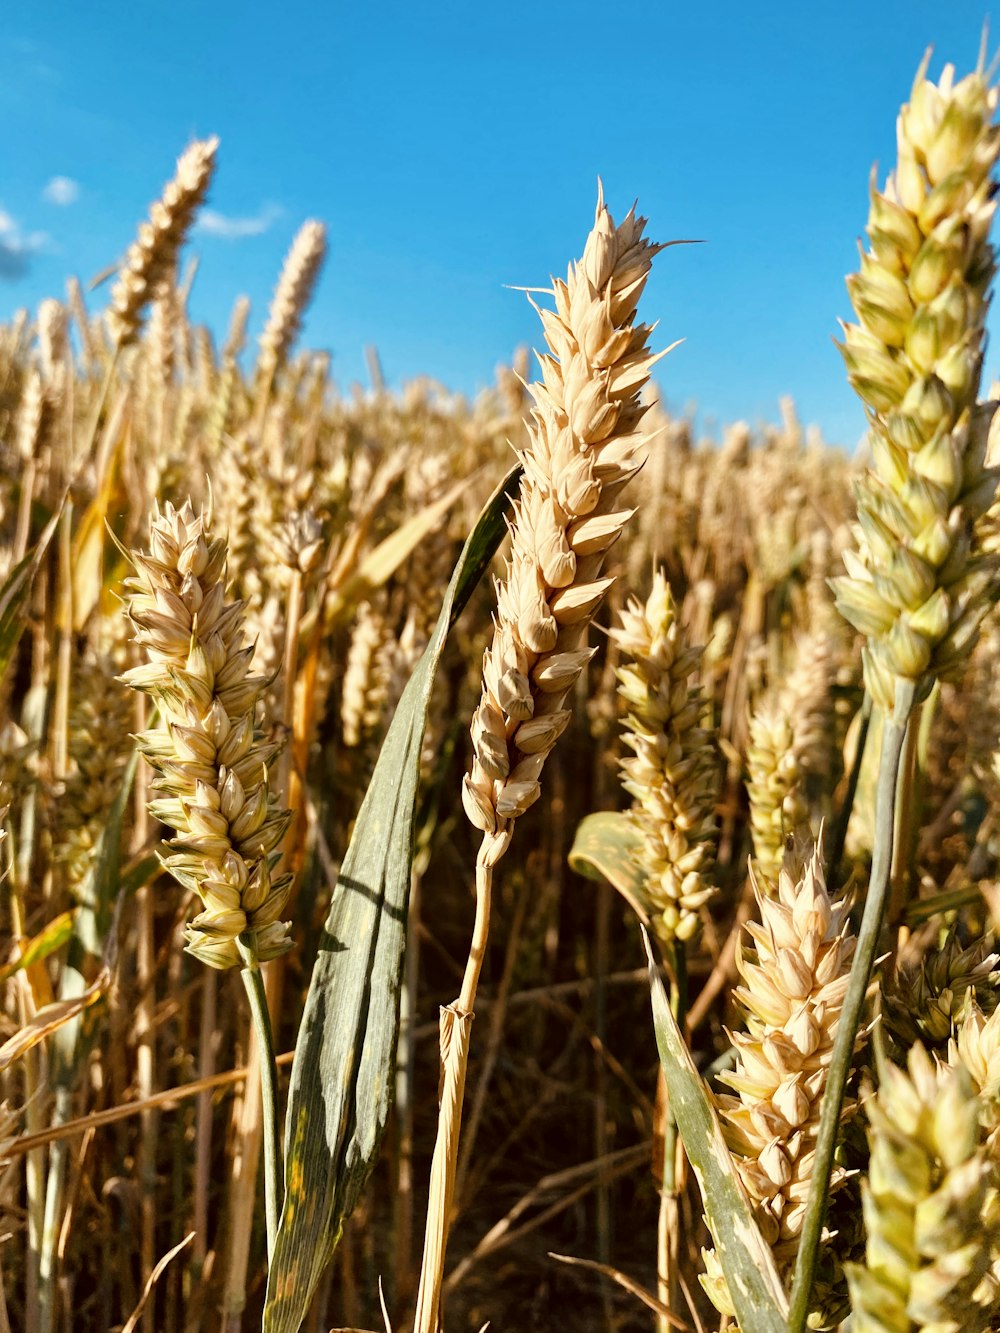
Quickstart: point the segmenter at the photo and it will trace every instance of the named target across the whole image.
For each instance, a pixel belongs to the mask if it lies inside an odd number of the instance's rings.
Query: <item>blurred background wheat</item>
[[[78,285],[0,327],[0,807],[3,813],[0,955],[0,1330],[235,1330],[260,1326],[266,1278],[264,1207],[257,1180],[262,1134],[253,1043],[232,941],[258,918],[282,1086],[338,870],[393,710],[429,639],[464,536],[529,436],[528,353],[520,349],[474,401],[423,378],[389,392],[372,357],[372,387],[343,392],[325,355],[299,346],[299,327],[325,260],[324,227],[306,222],[290,251],[257,347],[247,344],[248,302],[239,299],[224,337],[190,320],[182,242],[209,185],[217,144],[193,143],[127,257],[102,313]],[[566,855],[585,816],[638,803],[637,827],[661,829],[639,859],[657,890],[638,902],[676,967],[683,952],[690,1047],[735,1126],[730,1144],[783,1263],[793,1259],[806,1167],[763,1151],[776,1137],[760,1106],[801,1127],[810,1153],[820,1090],[794,1095],[750,1077],[758,1049],[792,1032],[792,1018],[762,1019],[753,999],[779,966],[762,926],[743,936],[748,921],[797,921],[793,953],[813,929],[823,945],[810,961],[826,1052],[853,946],[840,893],[864,890],[873,850],[879,716],[863,704],[862,637],[837,611],[830,585],[858,543],[854,486],[873,456],[830,447],[784,399],[779,427],[731,423],[716,443],[644,389],[647,461],[627,493],[636,515],[607,560],[617,579],[597,613],[596,651],[572,686],[573,707],[546,767],[544,797],[523,812],[496,883],[492,930],[480,981],[443,1291],[448,1327],[641,1329],[669,1303],[688,1328],[720,1326],[697,1280],[713,1243],[682,1157],[671,1177],[672,1283],[662,1281],[664,1164],[676,1150],[649,1019],[648,983],[632,909],[609,885],[570,870]],[[869,1124],[874,1162],[920,1149],[935,1172],[948,1151],[919,1105],[953,1107],[964,1138],[940,1188],[956,1198],[954,1256],[995,1201],[974,1097],[996,1107],[997,853],[1000,625],[990,609],[981,637],[950,656],[946,681],[929,680],[907,743],[908,804],[900,810],[890,889],[891,946],[875,1052],[865,1036],[865,1068],[894,1062],[869,1123],[859,1119],[856,1077],[835,1177],[836,1250],[818,1277],[824,1327],[845,1314],[845,1262],[859,1309],[882,1298],[862,1269],[861,1185]],[[306,1328],[380,1328],[379,1282],[397,1328],[412,1315],[437,1114],[439,1010],[459,989],[473,920],[471,876],[480,836],[463,815],[461,791],[496,608],[485,582],[449,638],[434,687],[422,757],[394,1112],[380,1162],[313,1302]],[[192,619],[219,580],[240,611],[253,661],[254,767],[271,772],[254,818],[283,856],[273,916],[262,895],[196,901],[187,850],[160,847],[191,815],[199,750],[142,649],[184,654]],[[223,543],[179,601],[183,541],[197,513]],[[898,1204],[875,1178],[864,1190],[869,1242]],[[133,759],[137,735],[175,784],[149,813],[155,776]],[[964,1300],[987,1278],[989,1253],[955,1279]],[[982,551],[995,554],[995,515],[983,490]],[[825,826],[829,874],[801,848]],[[709,1255],[706,1290],[726,1310],[725,1283]],[[183,749],[190,782],[169,768],[165,735]]]

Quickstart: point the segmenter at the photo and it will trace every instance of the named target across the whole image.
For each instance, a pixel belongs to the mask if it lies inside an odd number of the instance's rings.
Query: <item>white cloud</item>
[[[263,235],[282,215],[283,210],[275,204],[265,204],[256,215],[241,217],[226,215],[212,209],[205,209],[200,213],[197,224],[197,229],[206,234],[232,241]]]
[[[80,184],[71,178],[59,175],[52,178],[43,189],[42,196],[44,200],[58,206],[68,206],[76,202],[80,196]]]
[[[15,219],[0,206],[0,281],[15,281],[23,277],[29,272],[35,255],[46,248],[50,242],[49,236],[43,232],[22,233]]]

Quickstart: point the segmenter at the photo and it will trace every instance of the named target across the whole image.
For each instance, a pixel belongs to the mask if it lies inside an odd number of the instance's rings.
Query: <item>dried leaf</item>
[[[102,969],[95,981],[80,994],[70,999],[55,1002],[38,1011],[36,1016],[0,1047],[0,1073],[52,1033],[75,1018],[100,997],[110,981],[110,974],[107,969]]]

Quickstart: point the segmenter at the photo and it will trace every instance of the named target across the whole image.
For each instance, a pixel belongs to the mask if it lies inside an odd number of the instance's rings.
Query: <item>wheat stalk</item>
[[[632,212],[616,227],[601,195],[582,259],[570,267],[566,281],[553,280],[554,311],[540,310],[549,351],[539,357],[543,381],[530,386],[534,404],[528,442],[519,455],[525,469],[511,524],[511,550],[504,579],[497,586],[497,620],[492,642],[484,657],[482,696],[472,722],[473,764],[462,785],[466,814],[483,835],[476,866],[477,906],[472,945],[459,998],[442,1013],[443,1093],[432,1170],[423,1262],[414,1326],[418,1333],[438,1333],[442,1273],[454,1181],[472,1012],[489,929],[493,869],[508,847],[515,821],[539,798],[543,764],[571,717],[565,700],[593,651],[585,646],[587,627],[612,580],[600,577],[605,555],[633,512],[617,508],[620,491],[641,465],[645,440],[639,394],[657,357],[648,350],[649,327],[635,322],[638,301],[658,247],[642,237],[645,221]]]
[[[187,951],[215,969],[240,965],[259,1046],[265,1130],[265,1189],[268,1253],[273,1251],[281,1196],[281,1162],[278,1145],[275,1051],[260,965],[290,950],[289,923],[279,920],[292,885],[291,874],[275,875],[291,812],[280,809],[267,773],[279,747],[263,740],[255,722],[266,679],[249,673],[254,648],[244,645],[243,604],[225,599],[226,541],[210,536],[210,515],[195,513],[189,501],[178,511],[170,504],[151,518],[149,554],[128,553],[136,572],[127,582],[128,614],[149,663],[126,672],[122,679],[156,699],[165,727],[139,734],[139,747],[158,773],[149,812],[176,831],[160,858],[165,869],[202,900],[202,910],[186,927]]]
[[[849,376],[869,412],[872,466],[857,485],[858,549],[844,553],[848,574],[834,582],[838,608],[867,637],[863,652],[865,688],[885,714],[872,867],[852,984],[835,1048],[790,1312],[792,1333],[802,1330],[810,1299],[811,1269],[820,1233],[850,1055],[888,901],[896,801],[909,715],[939,677],[965,663],[997,587],[997,558],[970,543],[970,529],[994,498],[998,474],[984,467],[989,426],[996,404],[976,407],[988,297],[995,264],[989,233],[995,207],[992,174],[1000,148],[1000,128],[992,124],[999,96],[982,67],[956,84],[950,65],[936,86],[926,79],[926,59],[898,123],[899,164],[885,194],[872,188],[868,252],[849,288],[861,325],[845,327],[844,354]]]
[[[716,891],[709,880],[716,834],[714,801],[717,784],[716,759],[710,733],[699,724],[706,705],[691,678],[700,663],[701,651],[688,646],[664,572],[657,571],[646,603],[631,599],[611,633],[624,662],[617,670],[619,693],[628,710],[624,722],[624,743],[633,752],[621,761],[624,787],[633,798],[629,816],[641,840],[633,857],[640,871],[651,924],[672,965],[671,998],[675,1018],[683,1026],[687,1015],[686,944],[697,932],[702,907]],[[676,1298],[678,1245],[677,1123],[671,1113],[653,1129],[663,1137],[663,1164],[658,1233],[658,1286],[660,1298],[672,1306]]]

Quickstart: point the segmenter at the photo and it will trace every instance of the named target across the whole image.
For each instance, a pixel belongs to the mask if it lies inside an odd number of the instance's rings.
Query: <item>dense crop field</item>
[[[801,426],[788,399],[780,429],[732,424],[715,444],[664,411],[650,372],[683,327],[683,312],[646,309],[649,267],[684,262],[635,211],[615,219],[600,196],[591,232],[541,304],[538,359],[521,352],[474,403],[427,379],[404,387],[344,391],[297,333],[325,260],[325,228],[306,222],[288,256],[260,340],[247,346],[248,302],[239,299],[224,337],[189,321],[184,240],[211,183],[218,143],[191,144],[106,294],[69,291],[0,329],[0,1331],[437,1329],[801,1329],[1000,1330],[1000,956],[1000,829],[1000,514],[993,396],[981,379],[991,282],[997,94],[983,70],[931,80],[923,67],[899,121],[899,163],[872,199],[866,251],[848,283],[857,321],[841,331],[845,372],[865,405],[871,430],[856,460]]]

